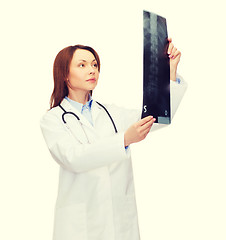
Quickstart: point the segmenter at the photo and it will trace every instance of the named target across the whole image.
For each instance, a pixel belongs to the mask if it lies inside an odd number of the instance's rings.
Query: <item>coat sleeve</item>
[[[187,88],[187,84],[182,77],[178,75],[177,77],[180,79],[180,83],[178,84],[177,82],[171,81],[170,87],[171,99],[171,118],[173,119],[174,116],[179,106],[182,99]]]
[[[101,139],[94,143],[82,144],[76,141],[76,140],[67,128],[63,125],[58,117],[54,114],[47,112],[43,117],[40,122],[40,126],[45,140],[48,148],[53,158],[64,168],[70,171],[78,173],[88,171],[108,165],[118,161],[122,161],[129,157],[130,152],[125,151],[124,142],[124,133],[119,133],[112,136]]]

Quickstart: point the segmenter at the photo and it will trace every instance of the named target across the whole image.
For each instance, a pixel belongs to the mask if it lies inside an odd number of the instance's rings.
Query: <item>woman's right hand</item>
[[[128,146],[133,143],[141,141],[146,137],[150,130],[152,126],[156,119],[151,116],[148,116],[144,118],[135,123],[127,129],[127,130],[124,135],[124,143],[125,147]]]

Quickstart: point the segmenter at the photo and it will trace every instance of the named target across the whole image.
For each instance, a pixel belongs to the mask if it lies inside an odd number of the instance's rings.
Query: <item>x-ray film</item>
[[[153,13],[147,11],[143,11],[143,105],[142,118],[151,115],[155,117],[157,123],[170,124],[171,120],[170,111],[170,70],[169,59],[167,54],[168,44],[168,37],[167,30],[166,19],[160,16]]]

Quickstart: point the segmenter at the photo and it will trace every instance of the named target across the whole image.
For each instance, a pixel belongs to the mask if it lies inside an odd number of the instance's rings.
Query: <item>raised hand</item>
[[[135,123],[128,128],[124,135],[124,143],[126,147],[132,143],[138,142],[146,138],[146,137],[150,131],[152,126],[156,119],[151,116],[148,116],[144,118]]]
[[[181,52],[176,48],[172,42],[172,38],[168,38],[169,44],[168,50],[167,52],[170,59],[170,79],[174,81],[176,81],[176,79],[177,67],[180,60],[181,54]]]

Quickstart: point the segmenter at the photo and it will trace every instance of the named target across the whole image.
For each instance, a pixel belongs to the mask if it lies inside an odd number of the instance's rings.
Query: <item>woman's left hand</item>
[[[169,44],[168,50],[167,52],[170,59],[170,79],[174,81],[176,81],[176,79],[177,67],[180,60],[181,54],[181,52],[174,46],[172,42],[172,38],[168,38]]]

